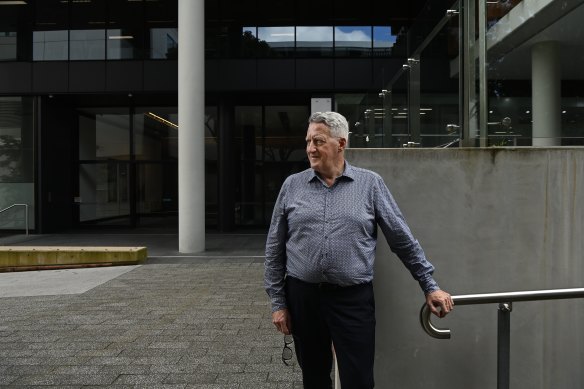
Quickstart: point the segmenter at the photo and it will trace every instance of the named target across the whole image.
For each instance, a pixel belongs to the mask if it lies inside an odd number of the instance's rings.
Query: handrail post
[[[497,356],[497,389],[509,389],[510,381],[510,316],[512,309],[512,303],[500,303],[498,307],[498,333]]]

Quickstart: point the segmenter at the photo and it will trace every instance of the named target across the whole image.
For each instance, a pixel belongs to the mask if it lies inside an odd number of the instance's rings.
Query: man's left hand
[[[442,318],[452,311],[454,306],[454,303],[450,294],[442,290],[437,290],[426,295],[426,303],[430,309],[432,313],[441,318]]]

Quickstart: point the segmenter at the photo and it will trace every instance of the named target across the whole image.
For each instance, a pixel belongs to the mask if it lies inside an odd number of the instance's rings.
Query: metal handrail
[[[9,206],[1,210],[0,209],[0,213],[2,213],[14,207],[21,206],[23,206],[25,209],[25,227],[26,235],[30,234],[29,233],[29,229],[28,218],[29,220],[28,213],[28,204],[13,204]]]
[[[499,303],[507,303],[523,301],[551,300],[558,299],[584,298],[584,288],[574,288],[570,289],[560,289],[529,291],[493,293],[481,294],[475,294],[451,296],[455,306],[480,304]],[[440,329],[434,326],[431,321],[431,312],[428,306],[424,302],[420,314],[420,318],[422,327],[427,334],[438,339],[448,339],[452,336],[449,329]]]
[[[510,316],[513,302],[563,299],[580,298],[584,298],[584,288],[575,288],[571,289],[563,289],[494,293],[451,296],[455,306],[465,305],[498,303],[497,368],[497,389],[509,389],[510,377]],[[421,324],[426,333],[434,338],[443,339],[449,339],[451,334],[449,329],[441,329],[434,326],[431,321],[431,311],[425,302],[420,313],[420,318]]]

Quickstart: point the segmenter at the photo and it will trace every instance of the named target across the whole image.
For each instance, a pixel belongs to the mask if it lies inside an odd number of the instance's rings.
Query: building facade
[[[332,109],[345,114],[351,125],[350,147],[411,147],[496,146],[533,146],[543,137],[555,145],[582,145],[584,108],[582,81],[582,30],[577,21],[584,9],[581,1],[569,1],[557,8],[552,1],[514,1],[486,2],[485,98],[473,87],[480,84],[480,71],[471,72],[463,31],[480,31],[479,23],[469,27],[463,13],[475,2],[414,1],[403,4],[370,0],[356,4],[345,0],[310,1],[258,0],[253,1],[211,0],[204,1],[205,69],[204,164],[192,169],[204,169],[205,221],[209,230],[227,231],[266,228],[283,178],[307,167],[303,139],[311,110]],[[189,36],[179,37],[179,2],[175,0],[87,0],[81,1],[31,0],[23,1],[0,1],[0,210],[13,204],[29,204],[29,227],[43,233],[90,227],[130,227],[177,228],[178,198],[178,54],[181,45],[189,45]],[[22,208],[16,207],[0,214],[0,229],[11,230],[23,228]],[[537,79],[547,79],[552,91],[532,93],[533,64],[524,62],[533,55],[543,69]],[[549,96],[537,106],[553,106],[553,113],[536,120],[533,96]],[[514,24],[521,12],[530,12],[532,23]],[[540,121],[552,132],[533,132]]]

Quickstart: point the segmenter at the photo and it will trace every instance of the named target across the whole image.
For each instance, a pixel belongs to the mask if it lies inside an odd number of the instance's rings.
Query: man
[[[375,317],[372,278],[378,224],[389,245],[419,283],[426,296],[426,301],[433,313],[442,318],[452,310],[453,302],[449,294],[439,289],[432,276],[434,268],[426,259],[422,248],[412,235],[390,192],[378,174],[352,166],[343,158],[348,136],[348,123],[343,116],[335,112],[316,112],[310,116],[306,140],[306,150],[311,168],[290,176],[285,180],[275,205],[266,245],[265,272],[265,287],[272,304],[272,322],[281,333],[293,335],[297,359],[302,370],[304,387],[318,389],[331,388],[332,344],[336,353],[342,389],[373,388],[373,368],[375,337]]]

